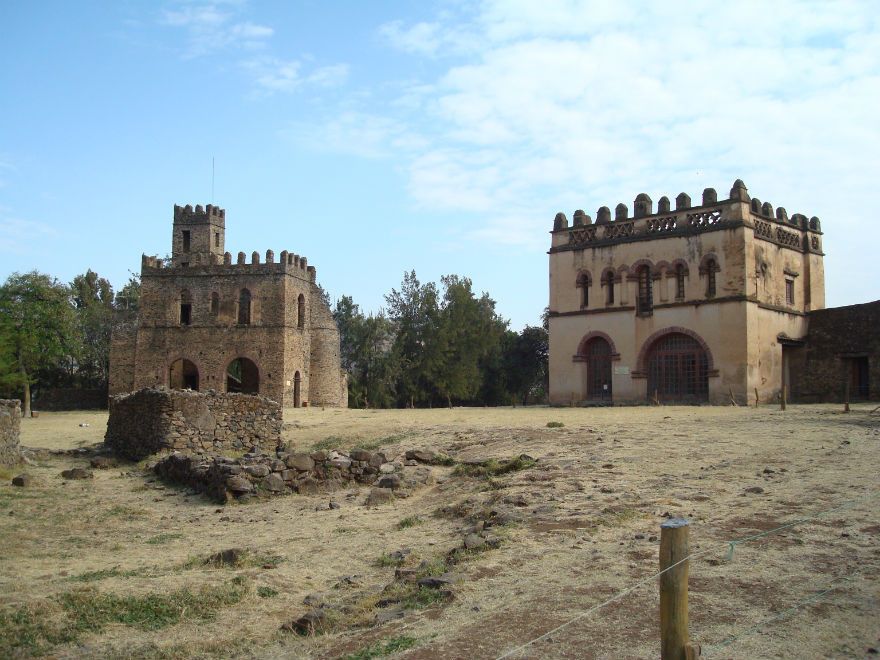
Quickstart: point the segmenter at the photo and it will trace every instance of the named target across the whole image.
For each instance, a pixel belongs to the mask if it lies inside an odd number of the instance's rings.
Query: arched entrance
[[[297,408],[301,406],[301,379],[300,372],[296,371],[294,379],[294,407]]]
[[[259,392],[259,371],[255,363],[251,360],[245,357],[240,357],[231,361],[226,370],[226,391],[236,393],[255,394]]]
[[[612,349],[608,341],[602,337],[596,336],[586,342],[582,349],[582,354],[586,364],[586,399],[612,400],[612,383],[611,379],[612,369]]]
[[[184,389],[199,390],[199,374],[198,369],[194,363],[184,358],[181,358],[172,362],[169,368],[169,387],[173,389]]]
[[[708,358],[706,352],[699,342],[692,337],[680,332],[671,332],[660,337],[649,348],[646,359],[648,375],[647,395],[650,400],[656,391],[659,400],[669,401],[690,402],[708,401]]]

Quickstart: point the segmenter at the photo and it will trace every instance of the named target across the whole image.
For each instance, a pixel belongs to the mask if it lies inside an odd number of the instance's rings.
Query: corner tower
[[[203,209],[201,205],[197,205],[194,211],[191,205],[182,207],[175,204],[172,243],[172,266],[176,267],[197,264],[222,263],[225,249],[225,210],[209,204]]]

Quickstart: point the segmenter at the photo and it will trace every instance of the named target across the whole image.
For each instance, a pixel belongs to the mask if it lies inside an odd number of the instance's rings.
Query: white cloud
[[[36,239],[54,237],[58,236],[56,230],[47,224],[27,220],[7,215],[8,207],[0,207],[0,253],[26,253],[34,251],[28,246],[33,246]]]
[[[189,37],[185,54],[189,57],[197,57],[220,49],[231,48],[250,50],[256,50],[264,48],[268,39],[274,34],[273,28],[244,21],[238,21],[237,17],[243,7],[242,3],[236,2],[215,2],[177,3],[173,9],[167,9],[162,12],[161,21],[164,25],[184,29]]]

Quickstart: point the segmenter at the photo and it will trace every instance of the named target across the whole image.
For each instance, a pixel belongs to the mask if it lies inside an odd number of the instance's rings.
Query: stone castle
[[[676,197],[674,210],[668,197],[660,198],[656,211],[648,194],[637,195],[632,216],[624,203],[617,206],[612,220],[610,208],[600,207],[595,221],[578,209],[571,225],[561,212],[555,218],[550,251],[550,403],[556,405],[597,402],[632,403],[653,400],[676,402],[744,402],[756,395],[762,400],[778,400],[783,388],[792,393],[792,368],[804,369],[810,314],[825,307],[821,222],[818,218],[789,213],[750,196],[742,181],[736,180],[727,199],[718,200],[715,189],[706,189],[698,206],[683,192]],[[853,386],[867,388],[867,357],[842,368],[841,374],[855,373]]]
[[[303,257],[282,250],[277,261],[272,250],[266,250],[264,262],[256,251],[248,264],[245,253],[240,251],[235,262],[225,248],[225,210],[212,206],[174,206],[171,263],[154,256],[142,256],[140,309],[135,323],[115,330],[111,341],[109,389],[111,396],[161,384],[173,388],[224,392],[259,393],[289,408],[307,404],[347,406],[347,378],[340,368],[340,338],[333,316],[316,283],[316,269]]]

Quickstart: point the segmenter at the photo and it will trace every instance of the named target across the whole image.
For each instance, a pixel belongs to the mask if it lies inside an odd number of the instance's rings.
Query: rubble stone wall
[[[376,504],[396,498],[405,498],[416,488],[434,483],[434,478],[429,465],[435,458],[433,451],[413,450],[403,453],[393,448],[372,452],[362,449],[331,451],[321,450],[310,453],[296,453],[279,446],[274,452],[252,450],[237,458],[222,456],[199,456],[175,452],[160,460],[153,468],[159,477],[170,482],[185,485],[218,501],[225,502],[230,497],[240,497],[260,493],[276,495],[292,492],[307,495],[330,491],[352,482],[373,485],[367,503]]]
[[[19,450],[21,415],[21,402],[17,400],[10,400],[0,399],[0,465],[6,465],[10,466],[19,463],[21,459]]]
[[[133,460],[139,460],[162,450],[178,450],[198,453],[243,450],[255,446],[264,450],[273,449],[279,444],[282,421],[281,405],[263,396],[216,392],[198,392],[157,387],[144,389],[130,394],[110,397],[110,409],[105,442],[114,453]]]

